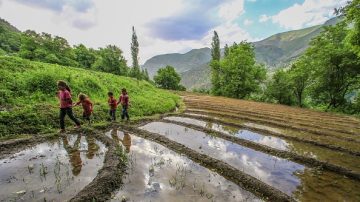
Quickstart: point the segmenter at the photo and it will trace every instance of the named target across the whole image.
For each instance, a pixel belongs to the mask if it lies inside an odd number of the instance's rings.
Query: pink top
[[[60,90],[58,94],[58,96],[60,100],[60,108],[67,108],[72,107],[71,93],[67,90]]]

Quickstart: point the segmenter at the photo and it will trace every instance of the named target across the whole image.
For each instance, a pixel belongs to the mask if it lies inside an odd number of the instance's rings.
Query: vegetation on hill
[[[64,80],[69,83],[73,93],[73,100],[77,100],[77,96],[80,92],[87,94],[94,103],[94,111],[93,118],[94,122],[107,121],[108,115],[107,92],[112,91],[116,96],[120,96],[120,88],[127,88],[131,100],[130,116],[135,117],[167,112],[174,109],[179,101],[179,97],[166,91],[158,89],[148,82],[135,79],[102,72],[63,66],[58,65],[32,61],[16,57],[2,56],[0,58],[0,132],[1,136],[12,134],[25,134],[44,132],[58,128],[58,116],[59,112],[58,101],[55,95],[57,91],[56,80]],[[81,107],[76,107],[75,113],[79,118],[81,113]]]
[[[97,49],[87,48],[83,43],[72,47],[65,38],[57,36],[53,36],[47,33],[37,33],[34,31],[28,30],[24,32],[21,32],[4,20],[0,19],[0,55],[12,55],[35,61],[39,61],[54,64],[77,67],[106,72],[124,76],[130,76],[142,80],[149,80],[149,76],[145,70],[141,71],[138,62],[138,57],[137,57],[139,50],[135,30],[133,29],[132,45],[133,59],[133,67],[128,67],[127,62],[123,56],[123,51],[118,47],[114,45],[107,45],[106,47]]]

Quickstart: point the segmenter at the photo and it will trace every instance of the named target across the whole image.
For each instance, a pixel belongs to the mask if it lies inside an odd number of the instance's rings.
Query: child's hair
[[[71,92],[71,89],[70,88],[65,81],[61,80],[60,79],[57,83],[58,86],[64,87],[67,91]]]
[[[113,96],[113,92],[108,92],[108,96]]]
[[[126,88],[124,88],[123,87],[122,92],[125,92],[127,94]]]
[[[83,101],[84,100],[88,97],[84,94],[82,93],[81,92],[78,96],[79,100]]]

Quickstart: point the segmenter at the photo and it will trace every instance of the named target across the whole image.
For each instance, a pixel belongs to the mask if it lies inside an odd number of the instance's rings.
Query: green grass
[[[58,128],[58,116],[59,112],[58,101],[56,97],[57,88],[56,84],[57,80],[66,80],[72,89],[73,101],[77,101],[77,95],[81,92],[87,94],[94,103],[94,109],[93,118],[94,122],[102,122],[107,120],[108,116],[107,92],[112,90],[117,98],[119,97],[121,88],[127,88],[130,97],[131,107],[129,111],[131,117],[136,118],[171,111],[179,104],[180,100],[179,96],[167,91],[158,89],[149,83],[144,81],[140,81],[127,77],[118,76],[111,74],[76,68],[31,61],[14,57],[1,56],[0,62],[0,137],[9,135],[24,134],[46,133]],[[75,108],[75,115],[80,118],[82,109],[81,107]],[[67,122],[67,126],[70,126],[71,122]],[[120,108],[117,113],[119,117]]]

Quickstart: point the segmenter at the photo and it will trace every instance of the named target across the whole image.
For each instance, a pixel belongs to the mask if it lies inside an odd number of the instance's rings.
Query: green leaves
[[[177,90],[185,90],[183,86],[179,85],[181,78],[179,74],[175,71],[174,67],[170,66],[166,66],[165,68],[162,68],[158,70],[157,75],[154,76],[154,80],[157,86],[164,89]]]

